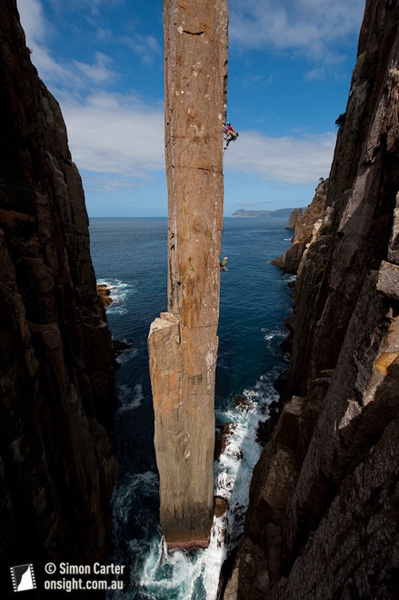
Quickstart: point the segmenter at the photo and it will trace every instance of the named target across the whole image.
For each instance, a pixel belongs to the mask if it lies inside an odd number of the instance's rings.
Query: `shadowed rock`
[[[96,282],[89,249],[88,223],[81,180],[68,148],[66,130],[59,106],[39,78],[31,62],[14,0],[0,0],[1,43],[0,48],[0,343],[0,436],[2,441],[0,465],[1,497],[1,579],[9,582],[9,565],[35,562],[38,566],[50,560],[86,564],[106,560],[110,534],[110,499],[116,467],[106,429],[114,404],[113,360],[110,335],[103,307],[96,293]]]
[[[279,422],[256,467],[252,482],[245,531],[232,577],[226,588],[225,599],[284,600],[354,598],[397,598],[398,588],[399,542],[398,496],[399,460],[399,421],[398,417],[399,353],[398,281],[399,181],[399,5],[391,0],[367,0],[356,62],[345,116],[339,119],[340,126],[326,197],[327,208],[318,232],[313,235],[301,260],[295,287],[291,365],[282,385],[285,403]]]

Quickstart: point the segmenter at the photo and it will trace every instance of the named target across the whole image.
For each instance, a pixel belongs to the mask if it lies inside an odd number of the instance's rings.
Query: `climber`
[[[227,266],[228,258],[226,255],[220,263],[220,269],[224,271],[228,270],[227,269]]]
[[[224,148],[225,150],[227,149],[230,142],[236,140],[239,134],[234,129],[231,125],[230,121],[229,123],[228,122],[224,127],[224,134],[226,142],[226,144]]]

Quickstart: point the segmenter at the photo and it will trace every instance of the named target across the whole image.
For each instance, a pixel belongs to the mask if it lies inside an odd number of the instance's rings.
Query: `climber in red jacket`
[[[230,121],[228,124],[224,126],[224,134],[226,142],[226,144],[224,148],[226,150],[230,142],[236,140],[239,134],[234,129],[231,125]]]

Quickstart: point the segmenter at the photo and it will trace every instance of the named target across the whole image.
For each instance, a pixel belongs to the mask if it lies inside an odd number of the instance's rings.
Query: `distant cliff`
[[[326,218],[328,180],[323,180],[316,188],[314,197],[310,205],[303,211],[300,209],[295,209],[290,215],[287,229],[294,229],[294,235],[291,247],[287,249],[283,255],[270,261],[275,265],[280,267],[289,272],[296,273],[306,248],[312,240],[312,236],[317,235]]]
[[[291,213],[295,210],[302,210],[300,209],[284,208],[273,211],[259,210],[253,210],[239,209],[230,216],[237,218],[250,218],[261,217],[284,218],[288,218]]]
[[[397,410],[399,382],[399,100],[399,5],[391,0],[367,0],[346,112],[342,117],[325,200],[326,208],[300,262],[294,295],[292,358],[289,371],[279,382],[283,412],[254,472],[243,538],[234,570],[225,590],[224,598],[284,600],[354,598],[397,598],[399,563],[399,419]]]
[[[36,565],[48,560],[87,563],[106,558],[110,519],[109,501],[115,473],[115,465],[105,427],[113,407],[114,392],[110,333],[102,304],[96,293],[96,283],[89,250],[88,223],[81,180],[68,149],[66,130],[58,104],[40,80],[31,62],[14,0],[0,0],[1,45],[0,54],[0,360],[1,518],[1,576],[3,582],[10,582],[8,566],[37,561]]]
[[[286,229],[290,230],[294,230],[297,222],[300,217],[301,216],[303,211],[301,208],[297,208],[292,211],[289,216],[288,223]]]

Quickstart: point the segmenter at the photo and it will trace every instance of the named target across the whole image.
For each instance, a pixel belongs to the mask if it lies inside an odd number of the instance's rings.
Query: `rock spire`
[[[163,533],[169,547],[207,546],[213,509],[214,395],[215,371],[218,343],[217,332],[219,309],[220,258],[223,211],[222,130],[225,117],[227,66],[227,0],[207,0],[197,3],[180,0],[166,0],[164,5],[165,57],[165,126],[166,168],[168,188],[168,310],[152,323],[148,339],[155,420],[155,448],[160,480],[160,517]]]

